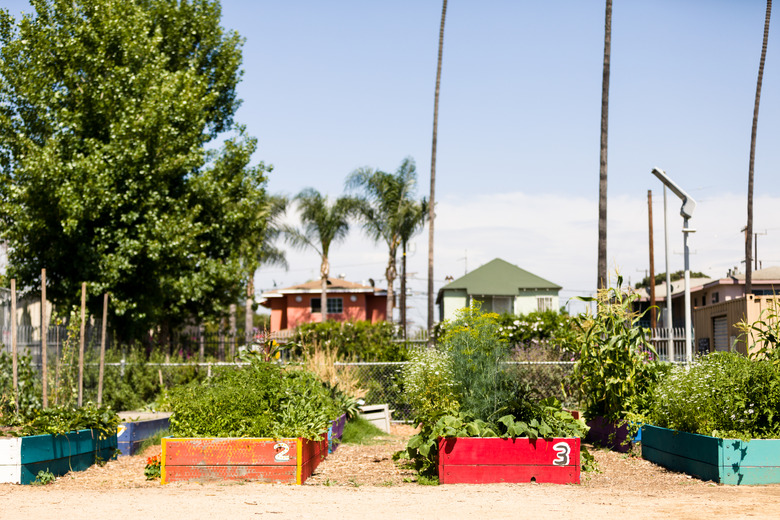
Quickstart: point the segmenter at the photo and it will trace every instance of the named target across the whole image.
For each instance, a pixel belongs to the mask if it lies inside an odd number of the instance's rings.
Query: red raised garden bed
[[[196,480],[196,481],[219,480],[248,480],[278,483],[303,484],[327,455],[328,449],[328,440],[316,441],[300,438],[163,438],[162,444],[161,483]]]
[[[440,484],[469,483],[516,483],[531,482],[567,484],[580,482],[580,438],[531,439],[527,438],[504,439],[500,438],[440,438],[439,443],[439,461],[438,470]]]

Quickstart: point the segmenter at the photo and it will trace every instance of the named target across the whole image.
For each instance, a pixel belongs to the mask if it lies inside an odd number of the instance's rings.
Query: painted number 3
[[[289,461],[289,457],[288,453],[290,449],[289,445],[285,443],[279,442],[274,445],[273,449],[277,452],[274,458],[274,460],[278,462],[282,462]]]
[[[557,453],[557,458],[553,461],[553,465],[560,466],[565,466],[569,464],[570,458],[569,456],[571,448],[567,443],[563,442],[559,442],[553,446],[553,450]]]

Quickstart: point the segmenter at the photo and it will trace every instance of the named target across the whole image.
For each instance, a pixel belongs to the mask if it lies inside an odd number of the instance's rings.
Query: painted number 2
[[[571,448],[567,443],[563,442],[559,442],[553,446],[553,450],[557,453],[557,457],[552,463],[553,465],[560,466],[565,466],[569,464],[570,458],[570,452]]]
[[[289,456],[288,454],[290,449],[289,445],[285,443],[279,442],[274,445],[273,449],[277,452],[274,458],[274,460],[278,462],[282,462],[289,461]]]

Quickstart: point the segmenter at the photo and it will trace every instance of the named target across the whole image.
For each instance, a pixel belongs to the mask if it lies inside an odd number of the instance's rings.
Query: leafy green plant
[[[401,382],[406,398],[414,413],[416,423],[435,421],[440,415],[457,412],[459,405],[455,391],[455,382],[452,371],[451,360],[449,354],[434,348],[423,348],[412,351],[410,362],[401,369]]]
[[[599,416],[616,423],[624,420],[628,414],[639,414],[646,410],[648,396],[661,372],[654,349],[647,339],[647,332],[637,324],[642,316],[632,311],[632,304],[639,296],[622,290],[622,278],[618,275],[617,286],[600,290],[596,298],[580,298],[584,301],[596,302],[596,314],[581,314],[573,319],[575,330],[572,346],[576,359],[572,376],[579,399],[583,403],[586,416],[590,419]]]
[[[153,480],[161,478],[161,457],[158,455],[154,455],[156,456],[148,457],[144,469],[144,475],[147,480]]]
[[[353,359],[363,361],[404,361],[408,358],[406,345],[394,341],[396,332],[395,328],[392,323],[382,321],[375,323],[364,321],[345,322],[327,321],[323,323],[308,323],[300,325],[297,329],[293,341],[296,346],[293,353],[297,355],[312,354],[315,347],[332,349],[339,359]]]
[[[513,378],[505,363],[510,349],[501,338],[496,314],[482,313],[476,305],[460,311],[456,320],[447,327],[441,345],[446,354],[437,361],[446,372],[431,377],[430,369],[418,369],[417,380],[420,386],[431,384],[433,389],[415,389],[409,394],[419,394],[422,409],[428,411],[423,417],[419,433],[411,438],[405,450],[396,454],[395,459],[409,458],[420,476],[431,477],[435,475],[438,456],[438,438],[443,437],[519,437],[540,438],[584,436],[586,429],[584,422],[575,419],[553,398],[534,402],[527,386]],[[435,359],[437,355],[428,355]]]
[[[46,470],[40,470],[37,474],[35,480],[33,481],[33,485],[48,485],[56,480],[56,476],[47,468]]]
[[[747,351],[752,359],[766,359],[776,366],[780,366],[780,350],[778,346],[780,342],[780,311],[778,302],[774,300],[768,300],[768,307],[762,310],[758,319],[750,324],[744,319],[735,325],[741,331],[740,338],[747,346]]]
[[[697,359],[690,368],[674,367],[669,374],[660,381],[653,395],[654,404],[648,418],[657,426],[698,434],[747,440],[753,438],[780,438],[780,368],[767,359],[751,360],[737,353],[717,352]]]
[[[340,414],[328,391],[316,376],[298,367],[283,367],[255,356],[247,367],[222,371],[210,380],[177,388],[171,391],[171,405],[173,412],[170,428],[173,435],[187,437],[303,437],[319,441],[326,433],[330,422]]]
[[[77,408],[60,406],[33,410],[26,414],[17,416],[15,420],[5,424],[11,427],[10,433],[19,436],[24,436],[46,434],[58,435],[85,429],[93,429],[99,431],[102,438],[114,435],[120,422],[120,418],[112,409],[105,407],[100,407],[88,401],[83,407]]]

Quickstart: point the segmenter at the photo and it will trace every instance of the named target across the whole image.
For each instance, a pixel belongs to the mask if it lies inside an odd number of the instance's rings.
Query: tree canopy
[[[248,166],[257,145],[233,119],[239,104],[235,90],[241,75],[241,37],[220,27],[221,10],[217,0],[31,0],[35,13],[16,20],[6,11],[0,11],[0,230],[9,247],[9,277],[16,277],[22,286],[38,287],[41,269],[46,267],[51,300],[66,305],[77,302],[80,284],[84,280],[96,306],[103,292],[111,292],[113,321],[122,335],[133,335],[159,324],[212,315],[239,296],[247,276],[239,254],[247,241],[261,242],[265,224],[266,165]]]

